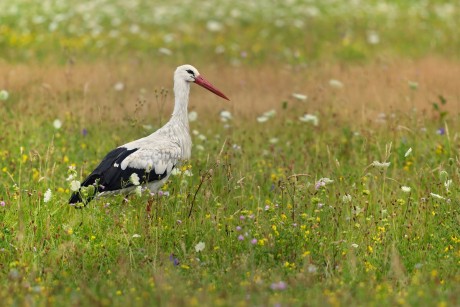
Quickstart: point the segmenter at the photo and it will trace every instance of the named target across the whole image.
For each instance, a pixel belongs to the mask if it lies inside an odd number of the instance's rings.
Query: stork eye
[[[189,69],[185,71],[187,72],[193,76],[195,76],[194,72],[192,70]]]

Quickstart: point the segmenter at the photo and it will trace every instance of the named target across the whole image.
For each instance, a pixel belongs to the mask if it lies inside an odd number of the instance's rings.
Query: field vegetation
[[[459,148],[460,66],[458,57],[460,8],[448,1],[296,1],[278,2],[254,1],[214,2],[170,1],[52,1],[36,2],[16,0],[0,4],[0,302],[15,306],[72,305],[123,306],[127,305],[192,306],[368,306],[455,306],[460,304],[460,171]],[[153,132],[168,120],[173,105],[172,76],[175,67],[187,62],[196,66],[202,74],[232,99],[229,103],[193,85],[189,107],[191,132],[194,144],[191,161],[185,161],[159,193],[100,198],[79,211],[67,203],[74,182],[84,179],[110,149]]]

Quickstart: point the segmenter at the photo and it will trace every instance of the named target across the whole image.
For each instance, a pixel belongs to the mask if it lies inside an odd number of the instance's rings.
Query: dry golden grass
[[[289,105],[300,112],[315,112],[323,108],[330,108],[344,116],[364,120],[381,112],[400,111],[404,112],[414,107],[420,110],[430,110],[432,103],[438,100],[438,95],[445,97],[448,103],[444,108],[456,114],[460,111],[460,63],[440,58],[426,58],[418,60],[401,60],[358,65],[323,64],[316,66],[297,68],[266,65],[262,67],[245,67],[203,66],[198,67],[202,74],[231,98],[231,102],[226,102],[196,87],[192,89],[190,108],[202,112],[216,112],[225,108],[242,117],[253,117],[262,112],[275,108],[280,108],[283,101],[288,101]],[[146,103],[142,107],[141,118],[147,119],[158,116],[157,102],[155,90],[164,87],[170,90],[163,113],[165,117],[172,110],[172,100],[171,95],[173,66],[159,65],[133,60],[129,62],[122,62],[73,64],[65,66],[53,65],[18,65],[0,64],[3,78],[0,82],[0,87],[8,89],[17,99],[14,107],[15,111],[31,115],[38,113],[52,117],[71,112],[86,121],[117,120],[133,115],[142,90]],[[308,100],[304,102],[296,101],[290,94],[301,93],[308,95]],[[334,89],[329,84],[330,79],[340,80],[345,86],[341,89]],[[125,86],[124,91],[115,91],[113,85],[121,81]],[[409,87],[409,81],[418,82],[418,89],[414,90]]]

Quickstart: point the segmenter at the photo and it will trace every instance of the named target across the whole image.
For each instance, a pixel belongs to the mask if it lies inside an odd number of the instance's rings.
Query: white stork
[[[225,95],[202,77],[196,68],[190,65],[182,65],[177,68],[174,74],[174,86],[175,104],[171,119],[162,127],[148,136],[128,143],[110,151],[92,173],[81,183],[81,187],[87,187],[93,185],[95,189],[95,193],[86,197],[82,196],[81,189],[73,193],[69,200],[69,204],[83,203],[85,205],[95,197],[113,194],[128,194],[136,188],[131,176],[138,177],[141,185],[148,187],[151,192],[157,192],[169,177],[173,169],[183,160],[189,159],[191,155],[191,139],[189,131],[188,112],[188,105],[190,85],[193,82],[223,98],[229,100]]]

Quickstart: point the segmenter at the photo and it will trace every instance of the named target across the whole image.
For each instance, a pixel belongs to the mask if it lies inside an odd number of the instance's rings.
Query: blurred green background
[[[429,1],[366,1],[310,0],[266,1],[262,0],[242,1],[209,1],[85,0],[79,1],[47,0],[41,1],[16,0],[12,1],[0,1],[0,58],[7,62],[29,61],[66,60],[71,56],[86,60],[106,58],[117,59],[128,57],[147,57],[155,61],[170,61],[174,63],[186,61],[197,63],[204,59],[235,64],[258,64],[270,61],[279,63],[300,64],[318,60],[361,61],[381,56],[416,57],[432,54],[458,58],[460,48],[460,5],[458,1],[433,0]]]

